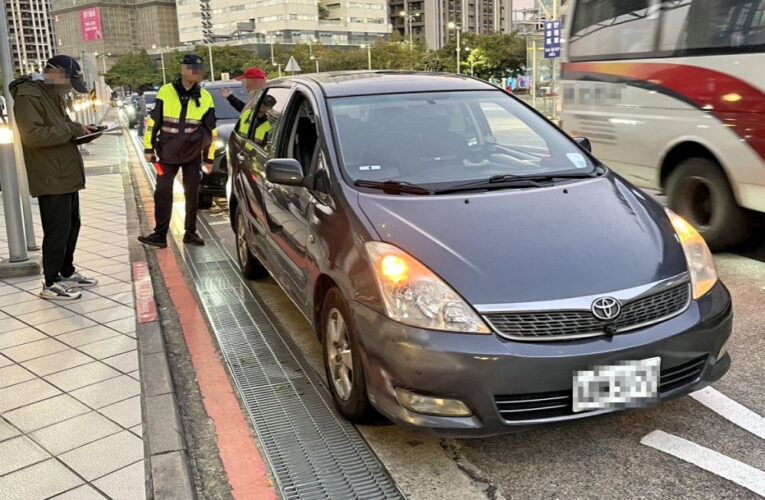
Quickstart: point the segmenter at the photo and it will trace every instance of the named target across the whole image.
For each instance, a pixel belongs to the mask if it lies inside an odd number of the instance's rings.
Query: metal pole
[[[8,140],[0,140],[0,182],[2,186],[2,194],[8,242],[9,260],[13,262],[20,262],[28,260],[27,247],[22,218],[22,211],[14,149],[13,124],[13,100],[7,87],[13,78],[6,13],[4,5],[0,10],[0,68],[3,78],[3,88],[7,109],[7,117],[10,125],[2,135]]]
[[[208,44],[208,50],[210,63],[211,81],[215,82],[214,68],[213,61],[212,48],[211,44]]]
[[[536,102],[537,80],[537,45],[535,36],[532,40],[532,107],[536,108]]]
[[[367,47],[368,53],[368,68],[370,72],[372,69],[371,49],[371,46],[369,46]]]
[[[161,64],[163,81],[163,85],[167,83],[166,80],[166,74],[164,60],[163,53],[161,49],[160,50]]]
[[[411,53],[413,49],[412,23],[414,16],[410,14],[407,19],[407,20],[409,24],[409,47]]]
[[[457,74],[461,74],[461,67],[460,69],[461,64],[460,51],[461,50],[460,43],[460,38],[461,26],[457,26],[457,46],[456,50],[457,54]]]
[[[20,197],[21,199],[23,219],[26,238],[27,250],[40,250],[36,243],[36,238],[32,213],[28,181],[23,155],[20,147],[14,148],[17,168]],[[20,137],[15,119],[12,123],[13,137]]]
[[[271,61],[272,65],[276,65],[274,57],[274,53],[273,36],[271,36],[270,39],[270,47]]]

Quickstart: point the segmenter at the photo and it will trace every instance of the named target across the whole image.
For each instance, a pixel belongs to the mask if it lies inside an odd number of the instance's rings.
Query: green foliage
[[[521,71],[525,64],[526,58],[525,40],[515,33],[511,34],[494,33],[482,35],[478,35],[471,33],[464,33],[461,37],[461,73],[470,74],[470,62],[473,61],[473,70],[476,77],[487,79],[493,75],[498,77],[516,75]],[[435,60],[439,60],[441,71],[456,72],[456,41],[452,40],[441,49],[435,52]]]
[[[156,68],[151,57],[145,51],[135,53],[127,54],[120,56],[110,70],[104,74],[105,80],[108,85],[114,88],[119,87],[127,87],[132,90],[136,90],[142,87],[150,87],[162,81],[160,69]]]

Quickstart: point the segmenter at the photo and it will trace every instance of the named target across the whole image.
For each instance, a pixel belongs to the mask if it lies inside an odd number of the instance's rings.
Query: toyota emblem
[[[597,318],[604,321],[608,321],[612,320],[618,316],[621,309],[621,305],[617,299],[610,297],[601,297],[594,301],[591,308],[593,315]]]

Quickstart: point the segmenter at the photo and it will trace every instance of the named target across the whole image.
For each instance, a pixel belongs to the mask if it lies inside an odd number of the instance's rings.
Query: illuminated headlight
[[[455,417],[464,417],[471,416],[473,412],[464,402],[455,399],[432,397],[414,393],[397,387],[395,391],[398,400],[402,406],[414,412],[422,414]]]
[[[226,144],[223,140],[217,139],[215,142],[216,150],[221,150],[225,148]]]
[[[694,299],[698,299],[712,289],[718,280],[718,275],[712,254],[704,240],[692,225],[670,210],[666,209],[667,214],[683,248],[691,277]]]
[[[120,107],[124,106],[123,105],[123,101],[122,100],[118,100],[117,102],[117,106]]]
[[[425,266],[402,250],[390,244],[379,242],[367,242],[365,247],[373,266],[376,279],[385,304],[387,316],[396,321],[415,327],[454,332],[490,334],[490,330],[474,310],[448,285]]]
[[[126,110],[129,115],[131,115],[135,114],[136,110],[135,106],[131,105],[126,106]]]

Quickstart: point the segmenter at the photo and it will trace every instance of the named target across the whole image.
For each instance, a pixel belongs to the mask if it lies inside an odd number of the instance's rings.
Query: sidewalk
[[[82,226],[75,258],[76,268],[85,275],[99,279],[98,287],[85,290],[79,300],[68,302],[45,301],[37,296],[41,286],[41,275],[0,280],[0,499],[89,499],[94,498],[145,499],[147,478],[141,408],[141,389],[136,341],[136,317],[128,246],[126,208],[120,163],[127,155],[119,133],[105,136],[89,146],[91,154],[85,157],[87,189],[80,192]],[[7,237],[0,203],[0,256],[7,257]],[[42,238],[37,203],[33,200],[38,245]]]

